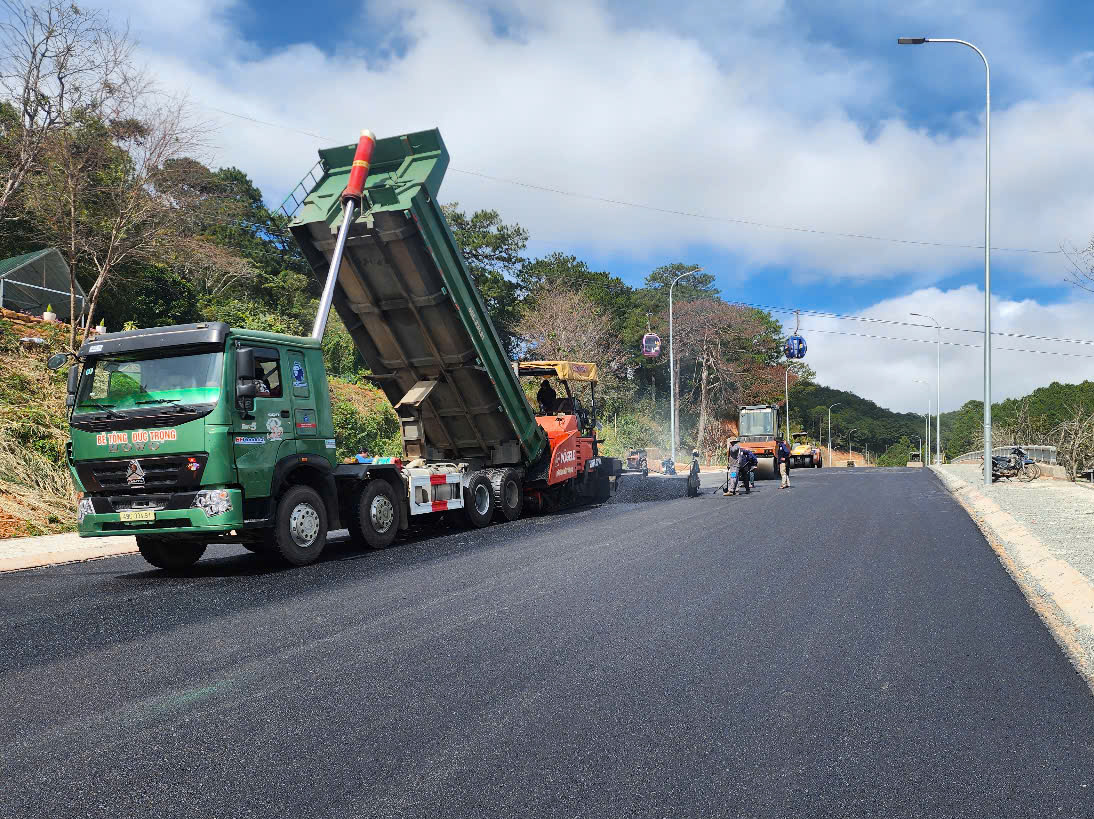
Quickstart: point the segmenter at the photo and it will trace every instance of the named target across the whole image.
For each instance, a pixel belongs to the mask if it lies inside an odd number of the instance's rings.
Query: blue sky
[[[129,20],[151,72],[165,89],[186,94],[211,125],[210,161],[244,168],[275,204],[311,164],[322,141],[221,114],[220,109],[349,142],[362,126],[384,135],[439,125],[452,154],[452,167],[441,193],[467,207],[494,207],[532,231],[531,252],[568,251],[635,284],[659,264],[680,260],[704,265],[730,300],[904,320],[909,309],[936,314],[947,327],[982,327],[982,251],[851,239],[719,222],[719,218],[956,245],[978,245],[983,239],[983,70],[975,53],[955,45],[896,46],[897,35],[963,37],[983,47],[993,66],[993,245],[1054,251],[1066,242],[1085,247],[1094,232],[1094,203],[1088,194],[1094,166],[1088,138],[1094,127],[1094,4],[918,0],[902,3],[771,0],[707,3],[685,0],[478,3],[456,0],[374,3],[221,2],[185,0],[153,8],[135,0],[117,0],[110,13]],[[992,260],[997,329],[1031,335],[1090,339],[1090,296],[1065,283],[1067,262],[1060,254],[996,252]],[[918,406],[921,387],[909,385],[934,353],[927,345],[870,343],[854,337],[819,335],[810,345],[810,360],[823,383],[849,388],[899,410]],[[1050,380],[1094,379],[1094,358],[1002,352],[998,358],[996,399],[1024,392]],[[943,409],[953,408],[980,391],[979,351],[955,346],[947,351]],[[615,206],[489,181],[461,170],[712,217],[697,219]],[[802,323],[819,331],[862,329],[842,321],[814,319]],[[1083,347],[1038,341],[1039,349],[1058,353]],[[900,337],[933,337],[933,331],[903,328]],[[965,343],[969,334],[948,333],[945,339]]]

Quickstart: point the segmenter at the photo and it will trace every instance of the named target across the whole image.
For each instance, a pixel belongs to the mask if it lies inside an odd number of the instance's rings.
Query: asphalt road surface
[[[381,552],[357,552],[344,545],[313,567],[285,571],[235,547],[219,546],[187,576],[169,577],[131,556],[0,576],[0,817],[465,817],[738,817],[1094,817],[1094,699],[978,532],[933,475],[923,470],[796,470],[789,492],[763,482],[751,496],[622,503],[405,542]]]

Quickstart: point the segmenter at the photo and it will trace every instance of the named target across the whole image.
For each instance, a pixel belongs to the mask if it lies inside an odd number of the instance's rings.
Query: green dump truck
[[[386,546],[417,517],[457,511],[476,527],[519,516],[529,491],[600,500],[609,497],[621,464],[594,452],[578,472],[557,486],[551,442],[529,405],[435,198],[449,158],[438,131],[432,130],[375,141],[366,131],[357,145],[324,150],[291,216],[290,229],[325,288],[311,337],[298,337],[208,323],[144,329],[89,337],[76,354],[55,355],[49,365],[57,370],[71,360],[68,382],[71,437],[67,456],[79,494],[77,517],[80,536],[135,535],[142,555],[155,566],[175,570],[194,564],[213,540],[241,541],[254,551],[273,551],[296,566],[312,562],[321,554],[328,530],[347,527],[352,538],[373,547]],[[337,310],[360,352],[400,418],[404,453],[402,458],[359,457],[352,463],[337,463],[330,400],[320,344],[330,307]],[[573,461],[573,452],[558,450],[558,458]]]

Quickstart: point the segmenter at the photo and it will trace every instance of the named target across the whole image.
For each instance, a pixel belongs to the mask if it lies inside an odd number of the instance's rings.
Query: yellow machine
[[[793,444],[791,451],[791,468],[798,468],[809,467],[821,469],[823,462],[821,451],[810,442],[807,432],[801,432],[792,434]]]

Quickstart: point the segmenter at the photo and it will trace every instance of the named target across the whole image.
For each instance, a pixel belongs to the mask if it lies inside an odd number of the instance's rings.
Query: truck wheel
[[[477,472],[472,475],[464,492],[465,513],[470,524],[477,528],[483,528],[492,522],[496,507],[493,490],[488,476],[482,472]]]
[[[176,571],[188,568],[197,562],[201,557],[206,549],[206,544],[186,540],[144,535],[138,535],[136,539],[138,548],[143,558],[153,566],[170,571]]]
[[[523,509],[523,488],[520,473],[514,469],[496,470],[491,476],[495,507],[506,521],[512,521],[519,518]]]
[[[302,485],[290,487],[280,499],[275,516],[273,538],[277,553],[287,562],[296,566],[308,565],[318,559],[325,546],[327,531],[327,515],[322,499],[313,488]]]
[[[399,524],[399,506],[390,482],[382,479],[373,479],[364,486],[349,514],[348,528],[351,538],[356,542],[362,542],[372,549],[380,549],[389,546],[395,539]]]

